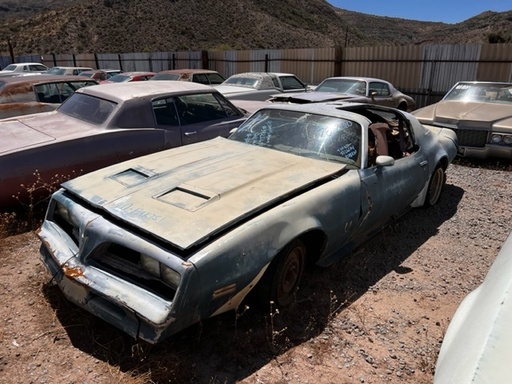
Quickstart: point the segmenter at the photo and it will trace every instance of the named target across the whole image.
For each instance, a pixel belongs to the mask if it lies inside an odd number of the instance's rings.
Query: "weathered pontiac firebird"
[[[328,105],[269,105],[256,112],[228,138],[219,138],[142,157],[114,165],[67,182],[52,197],[40,232],[42,260],[68,299],[137,338],[156,343],[198,321],[237,308],[250,291],[262,302],[274,301],[277,306],[284,307],[292,303],[305,266],[312,262],[327,267],[411,207],[436,204],[445,181],[445,170],[456,155],[456,137],[453,130],[422,126],[407,112],[367,104],[341,103]]]

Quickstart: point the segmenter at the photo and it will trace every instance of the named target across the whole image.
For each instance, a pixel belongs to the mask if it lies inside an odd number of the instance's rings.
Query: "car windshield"
[[[50,69],[46,72],[49,74],[58,75],[64,75],[66,71],[66,69],[64,68],[55,67]]]
[[[151,80],[172,80],[174,81],[179,80],[181,75],[180,74],[172,73],[159,73],[152,77]]]
[[[360,162],[361,135],[362,129],[358,123],[341,118],[296,111],[273,109],[262,109],[255,113],[232,134],[229,139],[253,145],[266,147],[300,156],[310,157],[326,161],[331,161],[355,165],[359,166]]]
[[[512,103],[512,83],[460,83],[450,90],[450,91],[444,98],[444,100],[469,101],[497,103]]]
[[[3,69],[6,71],[13,71],[18,67],[15,65],[9,65],[5,68]]]
[[[97,98],[92,96],[79,93],[75,93],[62,104],[58,110],[59,112],[96,125],[100,125],[106,121],[116,107],[117,103],[108,100]]]
[[[366,83],[365,81],[350,79],[326,79],[317,86],[313,91],[320,92],[331,92],[352,94],[361,96],[362,95],[366,95]]]
[[[131,77],[126,75],[120,74],[116,74],[118,75],[115,75],[110,78],[109,77],[109,81],[118,83],[129,82],[131,79]]]

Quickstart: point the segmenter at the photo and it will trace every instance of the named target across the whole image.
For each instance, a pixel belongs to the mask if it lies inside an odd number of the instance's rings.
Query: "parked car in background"
[[[80,77],[81,76],[89,77],[95,80],[99,83],[103,83],[107,81],[109,77],[107,73],[103,70],[93,70],[91,71],[84,71],[80,73]]]
[[[123,72],[121,69],[101,69],[106,72],[107,76],[107,78],[110,78],[114,76],[115,75],[119,74]]]
[[[264,101],[279,92],[302,92],[308,90],[308,86],[293,74],[285,73],[257,72],[247,72],[230,76],[226,81],[219,85],[215,86],[218,90],[231,100],[255,100]]]
[[[511,327],[512,319],[512,234],[510,234],[490,269],[482,284],[467,296],[456,311],[449,325],[444,337],[439,354],[435,371],[434,384],[468,384],[509,383],[512,376],[512,331]]]
[[[42,260],[68,299],[133,336],[154,344],[199,321],[239,307],[247,295],[254,295],[265,307],[284,308],[292,303],[304,269],[314,264],[328,266],[363,242],[410,208],[438,203],[445,180],[445,171],[456,154],[456,136],[452,130],[423,126],[411,115],[397,110],[368,104],[342,103],[309,105],[269,104],[255,113],[228,138],[218,138],[137,158],[105,168],[67,182],[53,196],[40,232]],[[389,136],[380,135],[384,129]]]
[[[508,159],[512,159],[512,83],[496,82],[476,82],[464,81],[456,84],[452,87],[440,102],[416,110],[412,113],[423,123],[452,129],[457,133],[459,144],[459,155],[477,158],[487,158],[492,157]]]
[[[154,72],[135,71],[137,72],[125,72],[119,73],[109,78],[106,82],[118,83],[122,83],[140,81],[146,81],[152,78],[156,74]]]
[[[415,107],[415,102],[413,98],[400,92],[390,83],[381,79],[362,77],[332,77],[324,80],[310,92],[300,93],[287,93],[274,95],[269,101],[273,102],[306,103],[313,103],[334,101],[338,100],[343,101],[360,102],[380,105],[397,108],[404,111],[412,111]]]
[[[51,68],[47,70],[46,74],[59,75],[79,75],[81,72],[86,71],[92,71],[93,69],[89,67],[69,67],[57,66]]]
[[[159,81],[148,83],[137,82],[122,84],[107,84],[79,89],[60,106],[56,111],[8,119],[0,121],[0,200],[0,209],[19,205],[19,199],[26,203],[27,195],[26,189],[43,184],[44,188],[31,192],[41,198],[49,196],[49,186],[101,167],[134,157],[168,148],[192,143],[219,136],[227,136],[232,129],[239,126],[246,118],[246,114],[211,87],[190,82]],[[12,195],[20,195],[17,199]]]
[[[175,70],[166,70],[158,72],[151,80],[163,80],[186,81],[190,81],[208,85],[217,85],[223,83],[226,79],[216,71],[203,69],[177,69]]]
[[[53,111],[65,100],[78,89],[84,87],[99,84],[95,80],[84,77],[74,76],[60,76],[43,74],[35,76],[22,76],[4,77],[0,78],[0,119],[16,116],[44,112]]]
[[[40,63],[15,63],[9,65],[0,71],[0,77],[9,76],[13,76],[25,74],[38,74],[46,72],[48,68],[44,65]]]

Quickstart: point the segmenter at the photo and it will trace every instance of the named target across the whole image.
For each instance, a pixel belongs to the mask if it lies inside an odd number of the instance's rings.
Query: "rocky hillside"
[[[435,23],[374,16],[335,8],[324,0],[227,0],[221,2],[212,0],[33,0],[0,0],[0,55],[9,55],[9,43],[14,54],[86,53],[91,52],[104,53],[191,50],[205,49],[210,50],[270,49],[345,46],[392,45],[431,43],[512,42],[512,12],[487,12],[458,24]]]

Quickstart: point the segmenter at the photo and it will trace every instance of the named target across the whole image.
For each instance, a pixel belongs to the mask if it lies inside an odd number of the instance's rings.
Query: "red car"
[[[137,71],[133,72],[124,72],[113,76],[106,81],[108,82],[121,83],[125,82],[142,81],[146,81],[150,79],[157,73],[154,72]]]

